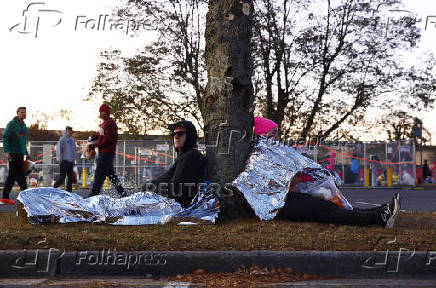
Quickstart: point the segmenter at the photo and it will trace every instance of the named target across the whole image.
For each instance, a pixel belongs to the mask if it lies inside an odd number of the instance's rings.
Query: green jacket
[[[27,128],[25,123],[19,121],[18,117],[16,117],[8,123],[4,131],[3,138],[3,146],[4,152],[7,152],[11,154],[17,154],[26,155],[28,154],[26,145],[27,139]]]

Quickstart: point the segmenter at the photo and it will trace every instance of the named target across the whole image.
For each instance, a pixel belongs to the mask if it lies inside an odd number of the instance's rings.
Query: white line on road
[[[382,206],[380,204],[376,204],[364,202],[354,202],[357,204],[369,205],[376,206]]]
[[[375,206],[378,207],[382,205],[380,204],[376,204],[364,202],[357,201],[359,202],[355,202],[356,204],[369,205]],[[408,212],[408,210],[401,209],[400,211],[403,212]]]

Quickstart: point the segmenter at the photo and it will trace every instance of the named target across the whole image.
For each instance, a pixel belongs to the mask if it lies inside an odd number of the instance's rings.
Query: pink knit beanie
[[[271,120],[264,118],[263,118],[256,116],[254,120],[254,133],[257,135],[262,135],[266,134],[273,129],[278,126],[276,123]]]

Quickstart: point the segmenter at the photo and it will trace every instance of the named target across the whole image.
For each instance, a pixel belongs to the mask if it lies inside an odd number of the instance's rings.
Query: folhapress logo
[[[46,31],[60,25],[64,21],[63,26],[77,32],[92,32],[96,33],[111,32],[121,32],[127,35],[157,29],[158,24],[153,17],[145,18],[125,17],[117,16],[119,13],[99,13],[95,15],[80,14],[68,20],[68,15],[58,10],[48,9],[45,2],[31,2],[22,13],[22,21],[10,27],[10,32],[32,35],[36,39],[42,31]]]
[[[37,38],[41,28],[45,29],[51,27],[55,27],[61,24],[62,20],[62,12],[58,10],[48,9],[45,6],[45,2],[31,2],[22,13],[22,20],[17,24],[13,25],[10,29],[11,32],[16,32],[22,34],[28,34],[32,35]]]

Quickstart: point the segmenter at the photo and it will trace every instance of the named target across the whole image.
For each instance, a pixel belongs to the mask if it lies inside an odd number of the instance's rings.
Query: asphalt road
[[[351,203],[354,207],[370,208],[389,202],[395,193],[400,193],[402,205],[401,210],[409,211],[436,212],[436,187],[432,190],[428,189],[429,190],[397,189],[341,189],[343,194]]]
[[[353,206],[365,208],[371,208],[385,203],[390,201],[395,193],[399,192],[402,200],[402,210],[409,211],[436,212],[436,187],[424,190],[402,189],[349,189],[345,188],[341,190],[344,195]],[[0,212],[15,212],[17,206],[13,205],[0,205]],[[74,192],[82,196],[86,196],[89,194],[89,190],[74,190]],[[11,199],[15,201],[19,191],[11,191]]]

